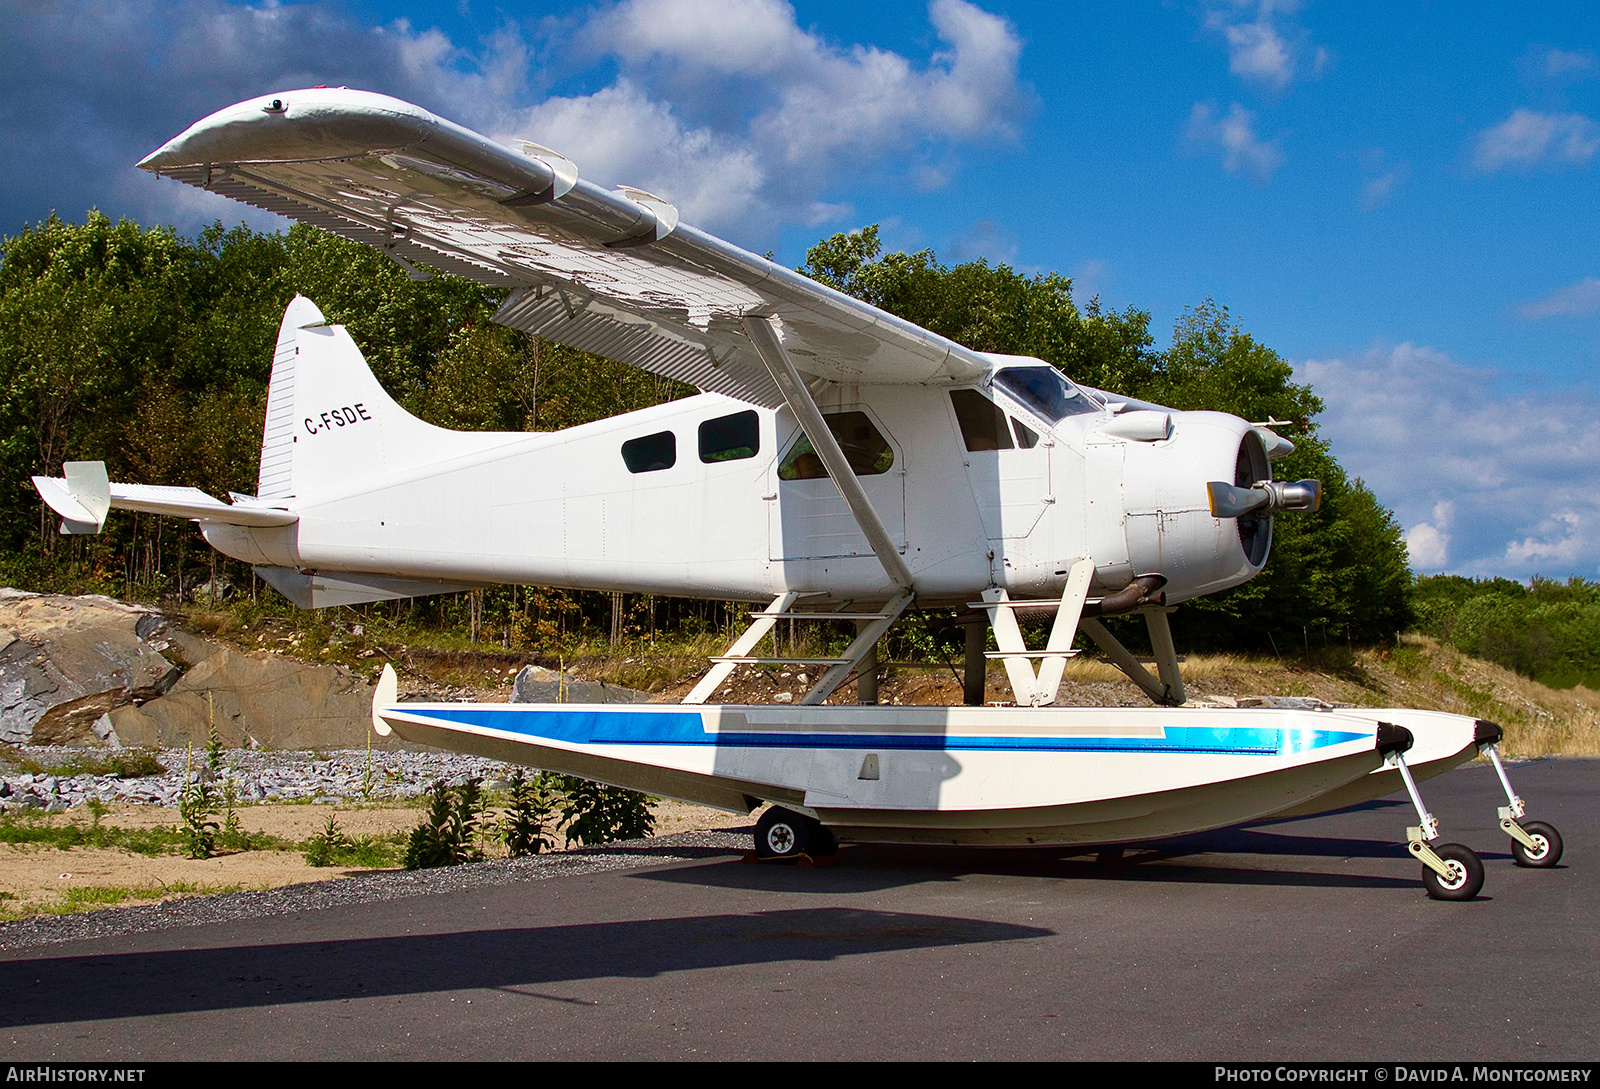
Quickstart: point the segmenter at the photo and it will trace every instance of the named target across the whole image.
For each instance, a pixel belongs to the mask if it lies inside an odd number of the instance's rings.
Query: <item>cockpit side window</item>
[[[857,477],[884,474],[894,465],[894,453],[888,441],[863,411],[827,413],[823,418]],[[778,476],[784,481],[820,479],[829,474],[808,438],[802,433],[779,465]]]
[[[1001,409],[979,391],[967,389],[950,391],[951,400],[968,451],[983,451],[1011,449],[1013,445],[1006,416]]]
[[[708,420],[700,424],[698,434],[699,455],[701,462],[712,463],[753,458],[759,453],[759,421],[756,411],[745,411]]]
[[[1012,418],[1011,424],[1019,449],[1033,449],[1039,441],[1039,435],[1016,418]]]
[[[665,431],[628,440],[622,444],[621,450],[624,461],[629,471],[634,474],[666,470],[673,467],[676,459],[676,444],[674,432]]]
[[[1068,416],[1098,412],[1100,406],[1075,386],[1052,365],[1005,367],[996,372],[994,382],[1050,423],[1054,423]]]

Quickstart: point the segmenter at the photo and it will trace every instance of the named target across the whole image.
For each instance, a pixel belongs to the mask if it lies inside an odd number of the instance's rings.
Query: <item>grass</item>
[[[160,763],[157,752],[146,749],[132,749],[103,754],[90,751],[72,755],[59,764],[47,765],[18,753],[0,749],[0,759],[18,773],[44,774],[65,777],[80,775],[116,775],[126,779],[164,775],[168,769]]]
[[[87,823],[80,819],[58,820],[59,814],[23,812],[0,815],[0,843],[14,845],[30,845],[66,850],[77,848],[119,848],[150,857],[177,854],[184,849],[185,839],[175,825],[132,829],[117,828],[100,823],[98,817]],[[249,838],[249,850],[292,850],[296,846],[280,838],[253,832]]]
[[[212,895],[242,891],[252,886],[237,884],[226,885],[188,882],[175,882],[168,884],[129,886],[75,886],[63,890],[60,902],[41,908],[43,914],[64,915],[120,905],[126,901],[142,901],[163,900],[174,896],[189,895]]]
[[[12,921],[38,915],[58,916],[75,914],[121,905],[125,903],[159,901],[188,895],[213,895],[244,891],[260,887],[251,885],[172,882],[173,883],[130,886],[74,886],[63,890],[58,901],[23,905],[19,897],[10,892],[0,892],[0,921]]]

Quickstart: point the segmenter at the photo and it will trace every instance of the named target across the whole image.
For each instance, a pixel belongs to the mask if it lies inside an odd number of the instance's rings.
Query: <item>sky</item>
[[[1185,309],[1212,297],[1250,334],[1288,359],[1328,406],[1318,422],[1340,461],[1396,513],[1417,571],[1517,577],[1600,577],[1600,287],[1600,9],[1588,4],[1165,2],[634,0],[568,3],[402,0],[243,4],[217,0],[7,0],[0,4],[0,235],[56,213],[80,222],[89,207],[190,233],[215,219],[273,229],[283,221],[134,169],[134,162],[200,117],[247,97],[314,84],[346,85],[400,96],[500,140],[531,139],[568,155],[593,182],[641,186],[677,204],[686,221],[793,266],[817,238],[878,222],[887,246],[1072,276],[1077,299],[1149,311],[1159,346]]]

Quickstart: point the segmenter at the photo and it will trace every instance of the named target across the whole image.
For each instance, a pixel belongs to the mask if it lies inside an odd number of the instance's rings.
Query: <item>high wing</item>
[[[143,160],[140,167],[380,248],[407,266],[423,265],[511,290],[494,320],[530,333],[773,409],[785,401],[740,324],[744,317],[774,317],[797,370],[831,381],[897,384],[971,381],[990,369],[980,354],[680,222],[674,206],[637,188],[608,191],[579,178],[572,162],[539,145],[524,143],[520,152],[395,98],[362,91],[317,88],[273,94],[235,105],[205,118]]]

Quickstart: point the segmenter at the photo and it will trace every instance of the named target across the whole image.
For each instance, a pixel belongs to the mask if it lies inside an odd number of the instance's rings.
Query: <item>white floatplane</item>
[[[507,291],[497,322],[696,385],[702,394],[556,433],[454,433],[409,416],[377,383],[349,334],[300,297],[286,309],[273,360],[257,494],[221,501],[194,489],[110,483],[102,463],[75,463],[35,483],[68,532],[98,532],[112,507],[195,519],[214,548],[245,561],[298,605],[320,607],[516,583],[766,602],[680,706],[399,704],[387,670],[373,710],[379,732],[738,811],[773,803],[757,825],[757,853],[776,860],[829,851],[837,840],[991,844],[1114,844],[1353,804],[1406,786],[1420,814],[1408,837],[1431,895],[1454,900],[1477,894],[1483,867],[1467,847],[1440,844],[1414,783],[1494,748],[1499,728],[1464,717],[1401,711],[1188,708],[1166,614],[1178,603],[1248,581],[1267,562],[1275,514],[1318,507],[1317,481],[1274,482],[1271,462],[1294,449],[1272,426],[1214,412],[1183,412],[1076,385],[1045,361],[975,352],[681,223],[671,203],[636,188],[603,189],[581,179],[571,161],[536,143],[510,148],[404,102],[368,92],[315,88],[254,98],[205,118],[142,161],[143,168],[373,245],[418,277],[431,267]],[[876,707],[876,642],[911,604],[965,610],[967,707]],[[1089,709],[1053,707],[1076,633],[1083,632],[1161,708]],[[816,671],[815,683],[795,705],[735,706],[709,702],[734,669],[778,663]],[[853,620],[859,635],[840,656],[802,660],[757,651],[781,620]],[[1554,829],[1528,823],[1510,787],[1503,822],[1525,864],[1552,865],[1561,851]],[[1157,665],[1153,676],[1098,618],[1142,614]],[[982,707],[986,659],[1002,660],[1016,706]],[[1046,647],[1026,647],[1016,616],[1029,609],[1056,613]],[[854,675],[863,707],[824,705]]]

